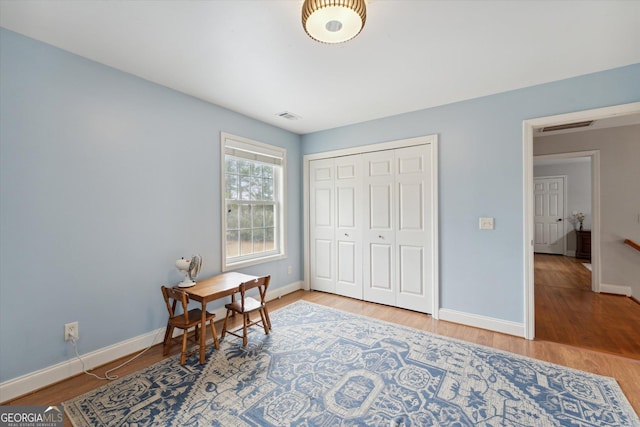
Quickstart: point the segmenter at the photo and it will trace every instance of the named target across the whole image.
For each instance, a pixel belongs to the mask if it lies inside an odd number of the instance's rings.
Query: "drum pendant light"
[[[358,35],[364,26],[366,21],[366,6],[364,0],[305,0],[302,9],[302,24],[306,32],[310,37],[319,42],[333,44],[347,41]]]

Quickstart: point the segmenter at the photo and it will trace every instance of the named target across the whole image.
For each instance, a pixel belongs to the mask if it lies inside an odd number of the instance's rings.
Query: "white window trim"
[[[220,179],[221,201],[220,205],[221,215],[221,263],[223,272],[259,264],[283,259],[287,257],[286,245],[287,240],[286,221],[287,204],[286,167],[286,149],[257,141],[223,132],[221,132],[221,140]],[[279,250],[277,253],[269,252],[263,256],[253,257],[249,259],[242,259],[235,262],[228,262],[226,254],[226,201],[225,194],[226,190],[225,163],[226,147],[231,144],[245,149],[249,147],[255,148],[257,152],[268,156],[279,157],[283,160],[281,166],[282,170],[281,179],[278,180],[280,196],[279,205],[280,211],[277,217],[277,239],[279,243]]]

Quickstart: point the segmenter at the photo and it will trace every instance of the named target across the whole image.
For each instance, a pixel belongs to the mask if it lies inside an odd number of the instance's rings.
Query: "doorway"
[[[600,153],[597,149],[592,151],[574,152],[534,156],[534,175],[536,170],[546,170],[539,168],[555,165],[567,165],[573,162],[588,162],[587,178],[590,182],[587,188],[589,194],[576,197],[570,198],[567,183],[569,177],[565,175],[558,177],[564,186],[562,190],[563,200],[563,217],[552,216],[546,219],[549,223],[561,218],[563,220],[557,222],[564,224],[561,230],[563,247],[562,252],[537,250],[546,246],[535,245],[537,237],[534,233],[534,252],[550,253],[573,256],[578,255],[577,234],[580,230],[580,224],[577,218],[579,213],[584,215],[588,221],[583,223],[590,229],[589,262],[592,274],[590,283],[592,292],[600,292],[599,232],[600,216]],[[568,169],[560,168],[565,172],[570,173]],[[534,210],[534,224],[537,216]],[[536,205],[534,197],[534,209]]]
[[[525,338],[530,339],[535,339],[535,306],[534,283],[534,224],[533,215],[534,211],[533,146],[534,130],[542,127],[618,117],[635,115],[640,114],[640,102],[577,112],[523,121],[523,139],[524,207],[523,222],[524,234],[524,254],[525,286],[524,298],[525,318]],[[592,289],[596,292],[600,292],[600,229],[599,225],[600,211],[599,153],[597,152],[581,153],[592,157],[592,212],[593,218],[591,242],[592,246]],[[577,153],[553,154],[553,156],[575,157]]]

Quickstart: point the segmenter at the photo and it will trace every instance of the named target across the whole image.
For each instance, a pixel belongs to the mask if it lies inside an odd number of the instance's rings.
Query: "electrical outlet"
[[[291,275],[292,273],[292,266],[288,266],[288,274]]]
[[[479,220],[479,229],[484,230],[493,230],[494,228],[494,218],[490,217],[480,217]]]
[[[79,338],[79,331],[78,322],[72,322],[64,325],[64,340],[67,341],[74,340],[78,340]]]

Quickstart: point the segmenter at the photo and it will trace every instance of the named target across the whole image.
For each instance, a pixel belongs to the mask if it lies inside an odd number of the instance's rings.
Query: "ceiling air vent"
[[[301,118],[301,117],[297,115],[290,112],[284,111],[285,112],[278,113],[277,116],[290,120],[297,120]]]
[[[591,120],[590,121],[586,121],[570,123],[558,125],[544,127],[541,132],[547,132],[563,130],[570,129],[585,127],[589,126],[595,121]]]

